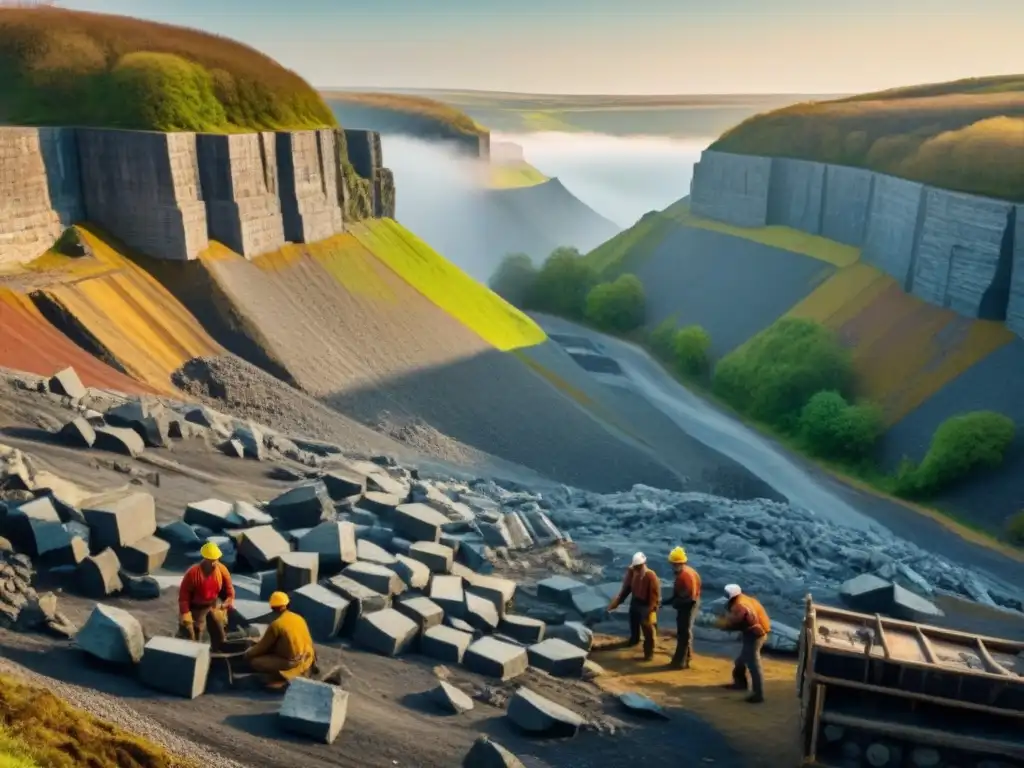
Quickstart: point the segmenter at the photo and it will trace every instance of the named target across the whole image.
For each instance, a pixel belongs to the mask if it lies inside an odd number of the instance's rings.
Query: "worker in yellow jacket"
[[[269,605],[275,615],[262,638],[244,654],[253,671],[262,673],[269,689],[283,689],[294,679],[308,674],[315,666],[315,648],[308,626],[303,617],[288,610],[289,596],[282,592],[274,592],[269,599]]]

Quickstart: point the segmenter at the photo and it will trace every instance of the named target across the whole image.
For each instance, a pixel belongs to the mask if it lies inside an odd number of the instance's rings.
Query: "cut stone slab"
[[[355,527],[351,522],[325,522],[315,527],[299,539],[297,546],[299,551],[316,553],[319,558],[321,569],[326,572],[339,570],[356,562],[358,557]]]
[[[397,496],[402,502],[409,494],[409,487],[401,481],[393,477],[373,462],[355,461],[350,464],[351,469],[365,475],[369,492],[381,492]]]
[[[128,428],[108,427],[97,427],[95,431],[95,439],[93,447],[97,449],[120,454],[135,458],[141,455],[144,451],[145,447],[143,439],[133,430]]]
[[[522,615],[507,614],[499,624],[499,631],[520,642],[531,645],[541,642],[545,637],[546,623],[540,620]]]
[[[278,587],[281,591],[290,592],[308,584],[315,584],[318,580],[318,572],[319,560],[317,555],[313,553],[297,552],[290,552],[280,556],[277,563]]]
[[[115,594],[123,589],[123,584],[119,574],[121,567],[120,561],[113,549],[108,548],[94,555],[88,556],[80,562],[75,572],[75,586],[85,596],[98,599]]]
[[[147,600],[158,599],[161,594],[161,585],[154,577],[146,575],[140,576],[133,575],[123,570],[119,574],[124,586],[124,593],[129,597],[140,600]]]
[[[147,574],[158,570],[166,561],[171,545],[166,541],[155,536],[147,536],[127,546],[119,548],[117,553],[123,569],[135,574]]]
[[[458,555],[460,562],[472,570],[480,573],[484,573],[493,567],[492,559],[493,553],[491,549],[481,542],[469,541],[463,541],[459,548]]]
[[[262,461],[265,455],[264,446],[264,433],[255,423],[249,422],[235,428],[231,436],[233,440],[237,440],[243,447],[243,457],[253,459],[258,461]]]
[[[137,664],[143,657],[145,645],[143,630],[139,621],[127,611],[98,603],[94,608],[85,624],[75,637],[77,646],[90,655],[103,661],[116,664]]]
[[[211,659],[210,645],[172,637],[158,636],[152,638],[146,644],[139,668],[140,678],[144,684],[156,690],[190,699],[194,699],[205,693]]]
[[[569,709],[526,688],[520,687],[510,700],[506,715],[518,728],[532,735],[566,738],[576,736],[584,722],[581,716]]]
[[[391,520],[398,506],[402,505],[402,497],[392,494],[374,491],[367,491],[359,502],[359,506],[375,514],[385,521]]]
[[[43,496],[8,508],[6,522],[12,540],[18,545],[20,550],[31,557],[40,557],[48,555],[56,557],[70,548],[72,535],[64,526],[57,509],[50,497]]]
[[[509,531],[503,520],[500,520],[494,523],[486,522],[478,522],[478,527],[485,543],[492,548],[498,548],[513,549],[513,542]]]
[[[840,598],[848,606],[854,610],[873,614],[877,613],[912,622],[926,622],[944,615],[940,609],[928,600],[912,593],[899,585],[871,574],[863,574],[843,583],[840,588]]]
[[[93,548],[118,547],[128,546],[156,532],[155,502],[150,494],[142,492],[134,492],[100,501],[92,500],[83,512],[91,533],[90,539]]]
[[[156,535],[168,542],[174,550],[195,550],[201,546],[202,541],[193,528],[181,520],[177,520],[158,526]]]
[[[391,604],[390,596],[377,592],[354,580],[342,574],[327,579],[324,585],[350,602],[343,627],[341,632],[346,633],[353,631],[360,617],[389,608]]]
[[[269,524],[246,529],[240,535],[237,547],[238,553],[254,570],[258,570],[274,566],[280,557],[291,553],[291,548],[285,537]]]
[[[229,502],[211,498],[205,500],[189,503],[186,507],[183,518],[184,522],[190,525],[200,525],[213,531],[220,532],[226,528],[233,527],[240,522],[234,514],[234,505]]]
[[[238,439],[230,439],[225,441],[219,446],[222,453],[231,458],[243,459],[245,456],[245,449],[243,444]]]
[[[457,630],[468,633],[475,638],[479,637],[481,633],[463,619],[451,616],[446,614],[444,620],[445,624],[450,627]]]
[[[476,740],[462,762],[462,768],[525,768],[524,764],[512,753],[502,746],[485,736],[481,735]]]
[[[562,605],[570,608],[574,607],[572,597],[575,592],[584,591],[588,589],[587,585],[574,579],[563,576],[552,576],[537,583],[537,597],[542,600]]]
[[[408,556],[425,564],[433,574],[446,574],[450,572],[454,558],[454,551],[446,546],[435,542],[419,541],[411,545]]]
[[[269,623],[274,618],[274,612],[265,601],[261,600],[235,599],[233,613],[235,614],[234,618],[243,626],[264,623]]]
[[[464,618],[469,624],[482,633],[489,634],[495,631],[499,624],[500,618],[494,605],[489,600],[467,591],[464,595]]]
[[[64,425],[60,431],[59,435],[63,442],[73,447],[90,448],[94,445],[96,438],[95,428],[88,420],[83,417],[76,417]]]
[[[570,621],[562,624],[553,625],[549,624],[546,629],[545,634],[546,638],[560,639],[581,649],[588,652],[592,649],[594,636],[592,631],[582,623]]]
[[[331,498],[336,502],[363,495],[366,490],[366,476],[355,471],[343,469],[336,469],[323,475],[322,480]]]
[[[418,625],[412,619],[395,609],[390,608],[362,616],[357,622],[354,637],[355,642],[366,649],[385,656],[396,656],[408,650],[418,633]]]
[[[461,714],[470,711],[474,708],[473,700],[464,692],[452,685],[444,681],[439,681],[439,685],[430,692],[431,700],[441,709],[450,714]]]
[[[405,598],[395,602],[394,608],[416,622],[421,633],[433,627],[441,625],[444,617],[443,609],[427,597],[419,596]]]
[[[396,557],[385,550],[384,548],[370,540],[364,538],[357,541],[357,555],[358,561],[375,563],[386,566],[391,566],[397,563]]]
[[[578,677],[582,675],[584,664],[587,658],[587,652],[572,644],[557,638],[549,638],[531,646],[527,650],[530,665],[557,677]]]
[[[463,658],[464,665],[473,672],[505,681],[512,679],[525,672],[529,665],[528,655],[525,648],[502,642],[491,637],[482,637],[471,644],[467,649]]]
[[[396,555],[396,563],[391,567],[408,588],[421,590],[427,588],[431,578],[430,570],[425,564],[406,555]]]
[[[305,618],[314,639],[323,642],[336,637],[342,629],[349,606],[349,601],[334,592],[319,584],[310,584],[295,590],[291,595],[290,610]]]
[[[235,501],[233,504],[233,515],[244,527],[252,527],[272,524],[275,520],[270,514],[257,507],[251,503],[243,501]]]
[[[332,744],[340,733],[345,723],[349,693],[334,685],[302,678],[297,678],[290,683],[278,714],[283,730],[328,744]]]
[[[84,397],[88,391],[81,381],[77,373],[74,368],[68,367],[54,374],[48,381],[48,385],[49,391],[55,394],[76,399]]]
[[[510,512],[505,515],[503,520],[512,543],[512,548],[520,550],[532,548],[534,546],[534,542],[525,522],[521,516],[516,512]]]
[[[333,513],[333,503],[323,482],[318,482],[294,488],[275,498],[267,506],[266,511],[274,517],[284,528],[313,528]]]
[[[408,539],[413,542],[438,542],[443,527],[448,521],[444,515],[426,504],[420,503],[410,503],[398,506],[393,514],[392,521],[395,533]]]
[[[574,591],[571,595],[571,600],[574,610],[580,614],[585,621],[598,621],[603,618],[607,610],[610,600],[596,590],[589,588],[582,590]]]
[[[406,588],[404,583],[394,571],[387,567],[373,562],[358,562],[345,569],[344,575],[360,583],[376,592],[390,596],[401,594]]]
[[[504,616],[511,608],[518,585],[514,580],[498,577],[479,574],[473,574],[467,588],[471,592],[487,599],[493,603],[500,616]]]
[[[455,664],[462,662],[464,654],[473,641],[473,634],[442,625],[428,628],[420,638],[420,654],[439,660],[443,662]]]
[[[658,704],[646,696],[633,692],[627,692],[619,695],[618,699],[624,708],[634,714],[644,718],[651,719],[669,720],[670,718]]]
[[[459,618],[465,617],[465,595],[463,587],[463,581],[459,576],[443,575],[436,575],[431,579],[429,598],[442,607],[446,615]]]

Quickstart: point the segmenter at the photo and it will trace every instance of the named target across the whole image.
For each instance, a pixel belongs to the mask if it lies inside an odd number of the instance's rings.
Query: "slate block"
[[[341,573],[327,580],[323,585],[349,601],[349,606],[342,629],[343,635],[353,631],[359,618],[364,615],[389,608],[391,604],[391,597],[375,591]]]
[[[395,533],[408,539],[413,542],[437,542],[440,537],[442,526],[449,521],[444,515],[426,504],[420,503],[401,504],[396,508],[392,517],[392,521]]]
[[[446,614],[444,619],[445,625],[457,630],[468,633],[475,638],[480,636],[482,634],[463,619],[451,616]]]
[[[327,641],[337,636],[342,629],[349,606],[349,601],[334,592],[319,584],[310,584],[295,590],[291,595],[290,609],[301,616],[306,620],[313,638],[319,642]]]
[[[485,676],[497,678],[503,681],[509,680],[525,672],[529,665],[527,652],[524,648],[497,640],[491,637],[483,637],[470,644],[463,657],[463,664],[472,671]]]
[[[451,548],[457,559],[458,556],[458,550],[463,540],[462,538],[462,534],[448,533],[442,531],[439,538],[438,543]]]
[[[356,624],[354,639],[357,644],[376,653],[386,656],[396,656],[408,650],[418,632],[418,625],[412,619],[395,609],[390,608],[362,616]]]
[[[510,539],[512,543],[512,548],[518,550],[528,549],[534,547],[534,542],[521,516],[516,512],[509,512],[504,516],[503,520]]]
[[[233,617],[240,625],[245,626],[262,623],[268,623],[273,620],[275,614],[266,601],[258,600],[239,599],[236,597],[233,609]]]
[[[319,577],[318,572],[319,561],[316,554],[301,552],[291,552],[279,556],[277,563],[278,587],[281,591],[290,592],[303,586],[316,583]]]
[[[568,607],[573,607],[572,598],[573,593],[587,589],[587,585],[576,580],[563,576],[552,576],[537,583],[537,597],[542,600],[559,604]]]
[[[202,541],[192,527],[180,520],[176,520],[157,527],[156,535],[168,542],[174,550],[194,550],[200,548]]]
[[[454,557],[454,553],[452,549],[439,543],[423,541],[419,541],[411,545],[408,556],[426,565],[433,574],[446,574],[450,572]]]
[[[291,547],[282,534],[268,524],[246,529],[240,535],[237,548],[239,556],[243,558],[249,566],[255,570],[276,566],[276,561],[282,556],[291,553]]]
[[[213,531],[220,532],[226,528],[233,527],[240,522],[234,514],[234,504],[225,501],[212,498],[190,503],[186,507],[183,518],[184,522],[190,525],[200,525]]]
[[[357,461],[351,463],[350,468],[365,475],[366,479],[368,492],[378,492],[396,496],[402,503],[409,496],[409,488],[407,484],[393,477],[380,467],[372,462]]]
[[[117,553],[122,567],[130,573],[141,574],[151,573],[159,569],[166,561],[170,548],[170,544],[164,540],[155,536],[147,536],[130,545],[118,549]]]
[[[520,615],[509,614],[504,616],[499,624],[499,631],[520,642],[527,644],[535,644],[544,639],[546,624],[542,620]]]
[[[596,590],[589,588],[576,591],[571,594],[572,607],[586,620],[601,620],[606,613],[610,600]]]
[[[498,612],[499,616],[503,616],[512,606],[516,590],[518,585],[514,580],[480,574],[473,574],[467,587],[468,591],[481,596],[492,602]]]
[[[367,491],[363,496],[358,503],[359,506],[375,514],[382,520],[389,522],[391,521],[398,506],[402,504],[402,497],[392,494],[374,491]]]
[[[278,575],[276,570],[261,571],[255,575],[260,579],[260,598],[264,600],[269,600],[269,597],[276,591],[278,591]]]
[[[477,738],[469,751],[465,756],[462,763],[462,768],[525,768],[524,764],[512,753],[504,747],[482,735]]]
[[[171,637],[155,636],[145,646],[145,651],[139,667],[140,678],[144,684],[156,690],[190,699],[196,698],[205,692],[211,660],[210,645]]]
[[[450,714],[461,714],[470,711],[474,708],[473,700],[464,692],[452,685],[444,681],[439,681],[438,686],[430,692],[430,698],[439,708]]]
[[[331,499],[337,502],[363,495],[366,490],[366,476],[355,471],[343,469],[336,469],[323,475],[321,479],[325,486]]]
[[[139,456],[144,452],[145,446],[142,438],[133,429],[110,427],[97,427],[95,433],[94,448],[135,458]]]
[[[274,522],[274,518],[268,513],[257,507],[251,503],[243,501],[235,501],[233,504],[233,516],[245,527],[252,527],[266,525],[270,525]]]
[[[251,576],[237,573],[232,575],[232,581],[236,595],[236,599],[241,599],[257,601],[261,599],[260,591],[261,587],[258,576]]]
[[[390,596],[395,596],[405,591],[405,585],[395,572],[385,566],[370,562],[358,562],[345,569],[344,575],[362,584],[372,590]]]
[[[72,535],[64,526],[56,507],[50,497],[43,496],[8,508],[5,522],[8,532],[20,550],[31,557],[51,556],[56,557],[70,548]]]
[[[429,597],[443,609],[447,615],[462,618],[465,613],[465,595],[463,587],[463,581],[459,576],[443,575],[435,575],[430,582]]]
[[[441,625],[444,617],[443,609],[427,597],[418,596],[410,597],[395,601],[394,608],[416,622],[421,633],[430,628]]]
[[[458,553],[458,557],[461,563],[476,572],[485,573],[494,567],[491,561],[493,554],[489,547],[481,542],[469,541],[464,540],[461,544]]]
[[[359,539],[357,542],[357,555],[358,561],[375,563],[386,566],[391,566],[398,562],[396,558],[379,545],[367,539]]]
[[[429,628],[422,634],[419,645],[420,653],[425,656],[447,663],[457,664],[461,662],[467,649],[473,641],[473,634],[446,626],[441,625]]]
[[[155,533],[156,529],[155,502],[149,493],[135,492],[119,496],[107,497],[102,500],[92,500],[83,512],[91,533],[90,541],[94,548],[117,547],[127,546]]]
[[[136,664],[143,658],[145,643],[142,627],[138,620],[128,611],[98,603],[94,608],[85,624],[77,634],[74,640],[79,648],[94,657],[107,662],[118,664]]]
[[[94,426],[86,419],[80,416],[73,419],[64,425],[60,431],[59,435],[63,442],[73,447],[90,448],[94,445],[96,438],[96,434]]]
[[[113,549],[108,548],[94,555],[87,557],[80,562],[75,572],[75,586],[85,597],[100,598],[115,594],[123,589],[123,584],[119,575],[121,565],[116,553]]]
[[[575,712],[532,691],[521,687],[516,692],[509,702],[506,715],[518,728],[532,735],[564,738],[576,736],[583,724],[583,718]]]
[[[554,638],[562,640],[583,650],[589,652],[593,645],[593,632],[583,624],[578,622],[569,621],[562,624],[554,625],[548,625],[545,631],[546,638]]]
[[[285,528],[313,528],[333,513],[333,503],[323,482],[318,482],[296,487],[273,499],[266,507],[266,511]]]
[[[358,558],[355,528],[351,522],[324,522],[312,529],[298,540],[297,547],[299,551],[317,553],[321,569],[325,572],[335,572],[356,562]]]
[[[498,626],[500,618],[494,605],[489,600],[467,591],[464,595],[464,617],[467,622],[480,632],[488,634],[493,632]]]
[[[68,367],[54,374],[48,381],[48,385],[49,391],[55,394],[72,398],[77,399],[85,396],[88,391],[81,381],[77,373],[73,367]]]
[[[527,648],[530,665],[557,677],[578,677],[582,675],[584,663],[587,657],[587,652],[572,644],[557,638],[549,638]]]
[[[647,719],[670,720],[668,716],[660,706],[648,697],[633,692],[619,694],[618,699],[622,706],[632,713]]]
[[[278,714],[283,730],[328,744],[332,744],[340,733],[346,720],[349,693],[334,685],[302,678],[291,681]]]
[[[423,563],[405,555],[397,555],[395,565],[391,567],[409,589],[426,589],[431,579],[430,569]]]
[[[503,520],[493,523],[479,522],[478,527],[486,545],[495,548],[503,547],[507,549],[513,549],[513,543],[511,535]]]

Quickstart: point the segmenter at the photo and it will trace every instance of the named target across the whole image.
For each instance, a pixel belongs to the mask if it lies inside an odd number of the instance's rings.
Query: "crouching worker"
[[[216,543],[208,542],[201,549],[202,561],[188,570],[183,577],[179,590],[180,633],[185,637],[196,642],[202,641],[204,627],[209,635],[212,650],[216,652],[223,648],[226,641],[227,612],[233,607],[235,594],[230,574],[227,569],[220,561],[222,553]]]
[[[639,551],[632,558],[631,566],[627,569],[620,594],[609,604],[608,612],[614,611],[626,598],[631,596],[629,611],[630,638],[628,643],[629,647],[638,645],[643,634],[643,658],[646,662],[652,659],[654,650],[657,616],[657,611],[660,605],[660,581],[655,573],[647,568],[645,555]]]
[[[275,592],[270,596],[269,604],[275,615],[262,638],[244,654],[253,671],[261,673],[268,688],[283,689],[295,678],[307,675],[315,666],[315,649],[307,623],[301,616],[288,610],[289,596],[282,592]]]
[[[723,687],[735,690],[748,690],[747,674],[749,670],[752,694],[745,700],[750,703],[762,703],[764,699],[761,651],[771,630],[771,624],[767,612],[759,601],[748,595],[743,594],[739,585],[730,584],[725,586],[725,592],[728,599],[726,615],[719,619],[715,626],[727,631],[737,631],[741,632],[742,644],[740,653],[734,663],[733,682]]]

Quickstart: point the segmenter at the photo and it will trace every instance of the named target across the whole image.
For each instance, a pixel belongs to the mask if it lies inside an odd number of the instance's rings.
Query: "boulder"
[[[93,447],[97,449],[120,454],[135,458],[139,456],[144,452],[145,446],[141,437],[133,429],[112,427],[97,427],[95,431],[95,439]]]
[[[643,718],[652,719],[668,720],[669,718],[663,709],[655,702],[646,696],[633,692],[627,692],[619,695],[618,699],[624,708],[630,712]]]
[[[96,440],[96,434],[94,426],[85,418],[80,416],[73,419],[64,425],[60,431],[59,435],[62,441],[73,447],[88,448],[92,448]]]
[[[326,580],[324,586],[340,595],[349,601],[349,606],[342,630],[343,633],[351,632],[355,627],[360,617],[389,608],[391,604],[390,595],[379,593],[342,574]]]
[[[169,418],[163,413],[156,413],[132,423],[128,427],[140,437],[144,446],[156,448],[171,448],[171,426]]]
[[[199,525],[218,533],[226,528],[234,527],[241,522],[234,514],[234,505],[229,502],[211,498],[205,500],[189,503],[186,507],[183,518],[184,522],[190,525]]]
[[[129,545],[117,549],[117,554],[122,567],[131,573],[140,574],[152,573],[160,568],[166,560],[170,549],[170,544],[164,540],[155,536],[147,536]]]
[[[594,633],[582,623],[570,621],[562,624],[553,625],[549,624],[545,631],[546,638],[557,638],[588,652],[593,648]]]
[[[504,615],[512,605],[517,587],[517,583],[510,579],[479,574],[472,574],[467,589],[471,592],[487,599],[493,603],[500,617]]]
[[[378,492],[396,496],[402,503],[409,495],[410,490],[407,484],[393,477],[383,469],[372,462],[358,461],[350,463],[351,469],[366,476],[367,492]]]
[[[467,648],[463,658],[464,665],[472,671],[485,676],[497,678],[503,681],[509,680],[525,672],[529,665],[527,652],[524,648],[497,640],[491,637],[484,637],[475,641]]]
[[[571,603],[575,611],[581,615],[585,621],[599,621],[603,619],[610,603],[609,599],[595,589],[588,588],[575,591],[571,594]]]
[[[113,549],[108,548],[95,555],[89,556],[82,560],[77,567],[75,573],[75,587],[85,596],[98,599],[118,593],[124,588],[119,575],[121,567],[120,561]]]
[[[381,565],[388,566],[392,566],[397,563],[396,557],[392,555],[379,545],[367,539],[359,539],[357,542],[357,557],[359,561],[375,563]]]
[[[273,566],[276,567],[276,561],[282,556],[291,553],[291,548],[287,540],[275,529],[269,524],[246,529],[240,535],[237,547],[238,553],[255,571]]]
[[[452,685],[444,681],[439,681],[439,685],[430,692],[430,698],[441,710],[451,714],[461,714],[470,711],[474,708],[473,700],[464,692]]]
[[[450,572],[454,558],[454,553],[452,549],[444,545],[434,542],[420,541],[415,543],[410,547],[409,556],[427,566],[433,574],[446,574]]]
[[[264,459],[265,452],[264,445],[264,436],[263,432],[257,425],[252,422],[247,422],[246,424],[238,425],[234,430],[230,438],[237,441],[243,446],[243,457],[261,461]]]
[[[375,514],[383,520],[387,521],[391,520],[396,510],[402,503],[402,497],[392,494],[381,492],[371,491],[367,491],[359,502],[359,506]]]
[[[349,606],[349,601],[334,592],[319,584],[310,584],[295,590],[291,595],[290,609],[304,618],[314,639],[319,642],[325,642],[337,636],[342,629]]]
[[[139,600],[147,600],[158,599],[161,594],[161,585],[156,579],[147,575],[141,576],[133,575],[123,570],[118,574],[123,584],[123,591],[128,597]]]
[[[323,475],[321,479],[325,486],[330,497],[336,502],[344,501],[350,498],[362,496],[366,490],[366,476],[354,471],[343,469],[336,469]]]
[[[344,575],[376,592],[390,596],[398,595],[405,591],[405,585],[394,571],[382,565],[372,562],[358,562],[345,569]]]
[[[430,584],[429,597],[443,609],[446,615],[461,618],[465,615],[465,596],[463,586],[463,581],[459,576],[445,575],[435,575],[432,579]]]
[[[56,395],[65,396],[75,399],[83,398],[88,392],[88,391],[81,381],[77,373],[74,368],[68,367],[54,374],[48,381],[48,387],[49,391]]]
[[[356,562],[358,558],[355,528],[351,522],[324,522],[312,529],[298,540],[297,547],[299,551],[317,553],[321,568],[326,572],[335,572]]]
[[[482,573],[487,572],[493,568],[492,557],[493,559],[493,551],[481,542],[463,540],[459,547],[458,554],[459,561],[474,571]]]
[[[97,603],[85,624],[76,636],[77,646],[90,655],[103,661],[116,664],[136,664],[143,658],[145,643],[142,626],[134,616],[125,610]]]
[[[567,607],[573,607],[572,597],[574,593],[587,590],[587,585],[572,578],[556,575],[543,580],[537,583],[537,598]]]
[[[277,563],[278,587],[281,591],[289,592],[310,584],[315,584],[318,580],[318,557],[315,553],[295,552],[290,552],[279,556]]]
[[[333,503],[323,482],[317,482],[310,484],[296,487],[275,498],[267,505],[266,510],[272,516],[285,528],[313,528],[323,520],[330,517],[333,511]]]
[[[912,622],[928,622],[945,614],[939,608],[929,601],[910,592],[897,584],[885,580],[871,574],[863,574],[847,581],[840,588],[840,599],[853,610],[872,614],[877,613]]]
[[[473,641],[473,634],[442,625],[432,627],[423,632],[419,645],[421,654],[428,657],[447,663],[461,663],[465,652]]]
[[[449,521],[444,515],[426,504],[418,503],[401,504],[396,508],[392,517],[392,521],[395,533],[414,542],[438,542],[443,526]]]
[[[530,665],[556,677],[578,677],[582,675],[583,669],[587,656],[587,652],[576,646],[563,640],[555,638],[550,638],[528,647],[528,657]]]
[[[145,651],[139,667],[140,678],[144,684],[156,690],[190,699],[196,698],[205,692],[211,660],[210,645],[171,637],[158,636],[152,638],[145,646]]]
[[[334,685],[297,677],[289,686],[279,711],[279,717],[282,728],[289,732],[307,737],[328,744],[333,744],[343,727],[346,719],[349,693]]]
[[[534,542],[525,522],[521,516],[516,512],[509,512],[504,516],[503,520],[512,545],[512,549],[522,550],[534,547]]]
[[[274,522],[274,518],[269,514],[251,503],[243,501],[235,501],[233,504],[233,515],[244,527],[252,527],[266,525],[270,525]]]
[[[193,528],[181,520],[177,520],[158,526],[156,535],[168,542],[174,550],[195,550],[201,546],[202,541]]]
[[[102,500],[91,500],[83,512],[91,533],[90,540],[93,548],[118,547],[128,546],[156,532],[155,502],[150,494],[142,492],[132,492],[123,495],[106,497]]]
[[[420,590],[427,588],[431,578],[430,569],[423,563],[405,555],[396,555],[396,563],[391,567],[408,588]]]
[[[498,627],[500,618],[494,605],[489,600],[467,591],[464,595],[464,619],[477,630],[486,634],[493,633]]]
[[[514,755],[498,743],[491,740],[486,736],[480,735],[462,761],[462,768],[525,768],[524,764]]]
[[[385,656],[396,656],[408,650],[415,638],[419,628],[415,621],[397,610],[390,608],[362,616],[357,622],[354,635],[355,642],[366,649]]]
[[[63,563],[72,563],[69,559],[72,535],[63,524],[51,497],[44,496],[8,507],[5,524],[8,534],[20,550],[32,557],[43,557]]]
[[[219,447],[220,451],[227,456],[231,458],[243,459],[245,456],[245,450],[244,445],[238,440],[234,439],[230,439],[223,442]]]
[[[420,632],[442,624],[444,616],[443,609],[427,597],[418,596],[404,598],[395,602],[394,607],[401,613],[416,622]]]
[[[518,615],[508,614],[502,618],[499,624],[499,631],[518,642],[530,645],[541,642],[544,638],[546,626],[545,622],[534,618]]]
[[[510,699],[506,715],[521,731],[535,736],[558,737],[564,738],[576,736],[584,722],[581,716],[569,709],[521,686]]]

